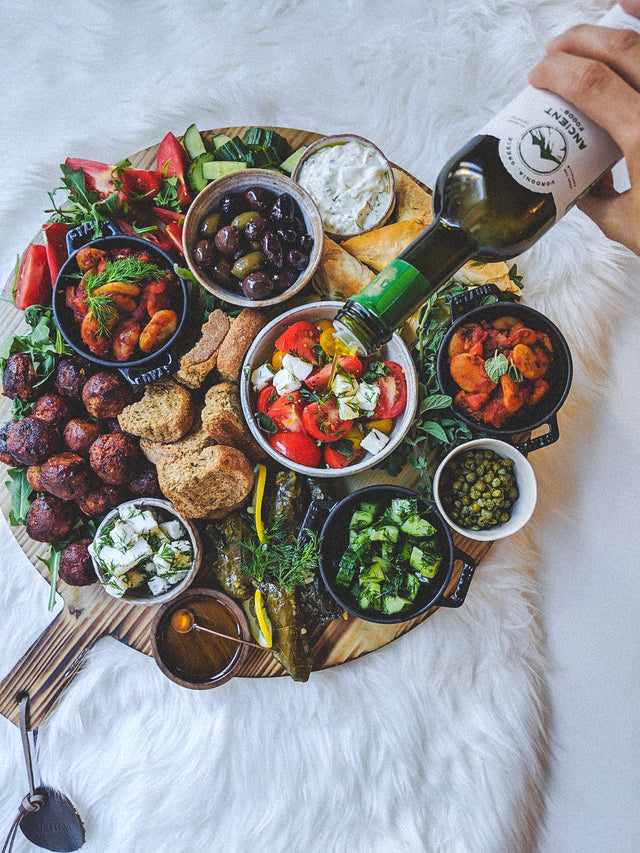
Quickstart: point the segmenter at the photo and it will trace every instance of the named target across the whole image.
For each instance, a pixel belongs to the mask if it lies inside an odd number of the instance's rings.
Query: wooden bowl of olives
[[[433,478],[433,497],[440,512],[452,529],[470,539],[482,541],[492,541],[507,537],[518,531],[530,520],[537,502],[537,485],[534,471],[526,456],[515,446],[499,439],[485,438],[463,443],[450,452],[439,465]]]
[[[323,226],[317,207],[309,195],[289,178],[276,172],[258,169],[247,169],[225,175],[209,184],[194,200],[185,219],[183,235],[183,251],[189,268],[197,280],[205,289],[226,302],[246,307],[266,307],[282,303],[302,290],[316,270],[323,249]]]

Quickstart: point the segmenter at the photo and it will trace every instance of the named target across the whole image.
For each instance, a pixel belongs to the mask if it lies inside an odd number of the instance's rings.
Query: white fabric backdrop
[[[100,641],[40,733],[40,763],[45,781],[67,792],[86,822],[88,853],[186,851],[452,851],[631,851],[640,828],[633,791],[638,789],[638,549],[638,263],[574,211],[519,263],[526,276],[525,299],[560,324],[575,354],[576,372],[571,396],[560,416],[561,441],[533,455],[540,491],[539,507],[526,532],[496,547],[477,573],[463,609],[439,613],[406,637],[368,658],[312,677],[306,686],[286,680],[235,680],[217,690],[196,694],[167,682],[149,659],[111,640]],[[196,122],[201,128],[257,123],[361,134],[378,143],[389,157],[429,184],[447,155],[519,89],[550,36],[577,21],[597,19],[606,0],[386,0],[263,0],[249,4],[226,0],[41,0],[4,8],[0,36],[4,175],[0,197],[0,273],[3,279],[38,228],[66,155],[114,162]],[[24,559],[3,524],[0,537],[0,674],[5,674],[48,622],[47,586]],[[18,731],[0,717],[0,835],[5,833],[27,788]],[[16,851],[34,849],[19,835]]]

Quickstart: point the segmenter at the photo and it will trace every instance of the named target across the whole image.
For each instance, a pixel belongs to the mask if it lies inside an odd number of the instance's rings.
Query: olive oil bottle
[[[437,178],[433,196],[434,222],[358,294],[347,301],[335,317],[336,334],[351,351],[370,354],[389,340],[394,330],[401,326],[433,293],[470,259],[485,261],[509,260],[533,245],[604,174],[623,156],[609,134],[558,95],[529,86],[445,163]],[[601,21],[602,26],[640,30],[640,21],[616,5]]]

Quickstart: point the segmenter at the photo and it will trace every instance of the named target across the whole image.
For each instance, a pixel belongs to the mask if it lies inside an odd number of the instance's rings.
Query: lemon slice
[[[262,516],[262,507],[265,489],[266,477],[267,472],[265,465],[259,463],[255,467],[256,479],[254,489],[253,507],[254,515],[254,519],[257,535],[260,542],[265,542],[265,531]]]
[[[261,590],[257,589],[254,598],[256,615],[262,636],[259,640],[259,643],[267,648],[272,648],[272,627],[270,619],[267,615]]]

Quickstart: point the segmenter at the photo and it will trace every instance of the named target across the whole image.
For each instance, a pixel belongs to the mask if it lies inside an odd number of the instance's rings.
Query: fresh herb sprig
[[[96,239],[102,235],[103,226],[114,218],[120,216],[122,212],[121,200],[116,192],[104,197],[94,190],[87,188],[85,172],[81,169],[75,170],[64,163],[60,167],[63,174],[62,186],[56,188],[48,193],[53,208],[44,211],[52,215],[51,221],[63,223],[72,228],[87,223],[91,223]],[[66,198],[63,205],[57,205],[56,196],[58,192],[65,192]]]
[[[312,581],[319,564],[317,535],[310,531],[305,531],[307,535],[293,541],[286,536],[284,516],[279,516],[265,532],[264,542],[243,539],[240,544],[249,552],[242,571],[258,583],[266,581],[278,584],[290,593],[295,587]]]
[[[126,256],[113,261],[107,261],[103,269],[99,272],[90,272],[84,276],[84,284],[89,295],[99,287],[116,282],[139,284],[146,280],[157,280],[167,272],[155,264],[147,262],[132,256]]]
[[[24,313],[24,319],[30,330],[24,334],[16,335],[5,341],[0,350],[0,371],[4,371],[7,362],[11,355],[20,352],[28,353],[33,364],[36,376],[36,385],[42,385],[54,371],[59,356],[71,352],[55,323],[52,310],[41,306],[29,306]],[[24,418],[31,410],[33,403],[16,398],[12,401],[11,418]]]
[[[75,523],[70,533],[65,539],[50,545],[49,553],[46,558],[37,557],[47,568],[51,576],[48,606],[49,611],[53,610],[55,603],[56,590],[62,551],[66,545],[81,538],[94,538],[98,525],[94,519],[78,519]]]

